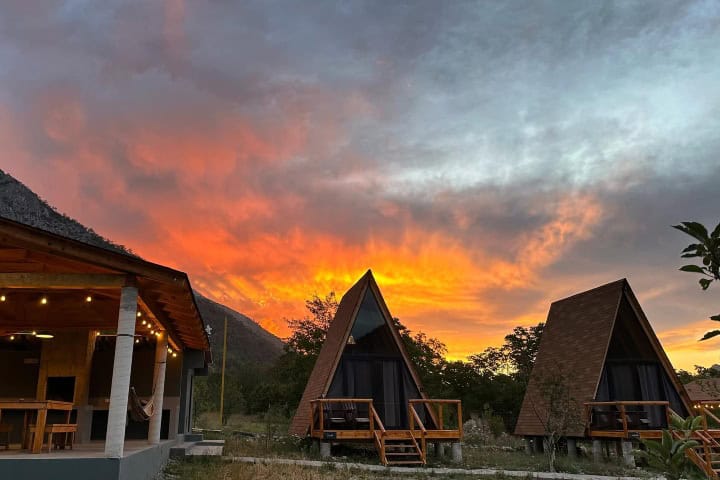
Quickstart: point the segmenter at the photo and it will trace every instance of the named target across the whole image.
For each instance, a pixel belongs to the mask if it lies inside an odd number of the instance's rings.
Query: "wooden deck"
[[[330,398],[311,401],[311,423],[310,436],[318,440],[342,442],[372,441],[375,445],[383,465],[398,464],[425,464],[427,456],[427,441],[456,442],[462,440],[462,409],[460,400],[430,399],[413,399],[408,402],[409,429],[386,429],[374,407],[372,399],[344,398]],[[428,428],[421,419],[427,417],[434,428]]]
[[[667,429],[671,422],[671,416],[676,414],[671,408],[669,402],[661,401],[625,401],[621,402],[585,402],[586,418],[586,432],[588,437],[599,439],[626,439],[633,440],[662,438],[663,429]],[[686,449],[686,456],[694,463],[712,480],[720,480],[720,462],[716,459],[720,458],[720,419],[712,411],[713,406],[720,406],[715,402],[700,402],[693,405],[692,416],[702,416],[702,425],[699,430],[692,432],[691,437],[700,443],[697,447]],[[643,421],[644,407],[663,408],[666,424],[660,428]],[[677,430],[670,430],[673,436],[680,438],[684,434]],[[599,416],[605,417],[601,423],[596,420]]]

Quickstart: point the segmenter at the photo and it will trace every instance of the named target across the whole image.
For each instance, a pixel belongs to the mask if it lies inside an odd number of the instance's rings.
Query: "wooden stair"
[[[687,457],[701,469],[710,480],[720,480],[720,444],[707,430],[698,430],[693,433],[693,439],[697,440],[700,444],[694,448],[686,450]]]
[[[393,465],[426,465],[426,456],[410,430],[388,430],[381,433],[377,431],[376,441],[375,443],[382,463],[386,466]]]

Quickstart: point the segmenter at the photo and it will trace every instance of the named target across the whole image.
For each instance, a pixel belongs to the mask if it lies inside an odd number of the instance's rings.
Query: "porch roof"
[[[113,329],[117,327],[117,316],[121,286],[136,285],[139,292],[139,310],[168,331],[171,341],[178,348],[189,348],[209,352],[210,348],[205,326],[197,307],[189,279],[186,273],[147,261],[123,251],[95,246],[0,217],[0,295],[4,295],[6,301],[0,301],[0,335],[15,331],[31,329],[70,329],[74,328]],[[47,299],[46,309],[40,309],[32,305],[43,296]],[[84,301],[88,297],[92,298],[91,302]]]

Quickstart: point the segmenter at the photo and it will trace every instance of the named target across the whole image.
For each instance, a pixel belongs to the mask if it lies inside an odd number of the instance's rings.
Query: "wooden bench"
[[[51,448],[60,449],[64,449],[67,445],[72,450],[75,434],[77,431],[77,424],[46,424],[44,431],[44,435],[48,435],[47,451],[50,452]],[[32,444],[34,436],[36,433],[36,425],[30,425],[28,429],[30,437],[30,444]],[[62,441],[57,440],[53,442],[55,434],[62,434]]]
[[[13,427],[12,425],[6,424],[0,424],[0,447],[4,447],[7,451],[10,447],[10,437]]]

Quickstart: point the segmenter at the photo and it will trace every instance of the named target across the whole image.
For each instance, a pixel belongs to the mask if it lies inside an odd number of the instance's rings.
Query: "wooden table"
[[[50,400],[20,399],[0,399],[0,421],[1,419],[3,410],[13,410],[36,411],[36,432],[31,449],[31,453],[39,453],[42,447],[47,417],[48,410],[67,411],[65,423],[69,423],[73,404],[72,402],[67,402]],[[24,427],[27,428],[27,421]]]

